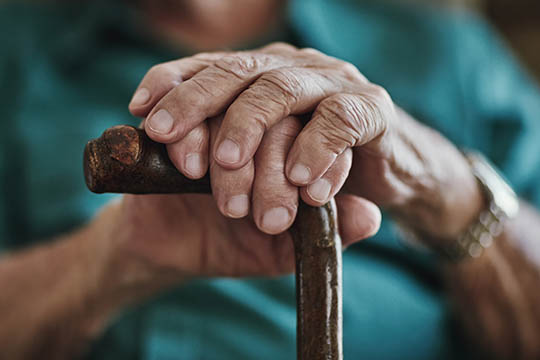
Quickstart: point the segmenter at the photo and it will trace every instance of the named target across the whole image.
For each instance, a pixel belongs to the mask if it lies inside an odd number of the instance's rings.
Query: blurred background
[[[536,0],[437,0],[433,1],[425,0],[400,0],[407,2],[414,2],[427,4],[437,2],[444,6],[453,6],[469,8],[484,14],[498,29],[520,59],[524,65],[528,67],[537,80],[540,79],[540,1]]]
[[[540,80],[540,1],[534,0],[484,0],[480,1],[475,1],[476,5],[485,12],[492,22],[498,27],[522,60],[532,71],[536,78]]]
[[[175,47],[165,48],[167,38],[156,44],[140,34],[146,29],[139,23],[131,23],[132,12],[126,12],[125,24],[114,5],[174,6],[180,0],[17,0],[17,4],[24,2],[39,4],[48,3],[69,5],[61,20],[38,11],[26,17],[7,15],[0,10],[0,41],[0,62],[5,59],[5,72],[0,66],[0,90],[6,94],[0,102],[0,116],[6,125],[0,135],[0,252],[47,241],[78,227],[93,216],[111,197],[90,194],[85,187],[81,167],[82,148],[88,139],[99,136],[104,129],[115,124],[139,122],[127,113],[127,105],[140,79],[152,65],[177,57]],[[427,26],[414,28],[419,18],[408,13],[402,27],[395,27],[393,18],[384,23],[391,30],[380,31],[379,38],[394,34],[397,40],[388,47],[372,46],[378,57],[372,63],[362,47],[355,53],[371,74],[401,100],[412,115],[429,121],[458,145],[475,144],[509,174],[523,195],[536,194],[536,204],[540,204],[539,177],[529,171],[536,163],[540,167],[537,136],[529,134],[521,115],[533,115],[526,121],[536,122],[539,106],[523,112],[520,103],[530,89],[512,70],[505,58],[503,69],[511,71],[500,83],[509,100],[500,105],[492,94],[494,70],[481,77],[482,84],[469,80],[483,71],[483,64],[467,67],[457,74],[451,74],[470,56],[467,36],[451,38],[451,25],[436,35],[449,35],[448,43],[457,46],[437,57],[426,56],[431,46],[433,51],[439,41],[431,33],[438,18],[426,18]],[[250,348],[237,339],[255,339],[260,342],[253,351],[278,351],[279,355],[264,358],[283,358],[282,350],[294,355],[294,282],[284,278],[278,282],[243,283],[202,281],[194,286],[176,289],[154,301],[128,312],[110,327],[100,339],[93,359],[120,359],[113,351],[125,347],[130,351],[145,348],[153,359],[186,358],[158,352],[203,351],[205,347],[196,336],[216,333],[223,342],[211,344],[236,359],[251,358],[240,352]],[[361,244],[363,253],[347,252],[349,278],[362,284],[360,292],[354,294],[355,283],[344,284],[352,300],[345,304],[346,334],[358,334],[363,354],[386,354],[389,359],[420,359],[429,357],[408,357],[400,352],[405,344],[416,352],[436,355],[455,344],[447,340],[447,332],[454,334],[453,324],[447,319],[442,284],[422,257],[415,258],[402,245],[394,228],[387,222],[376,237]],[[371,3],[377,6],[401,5],[408,10],[412,7],[444,7],[450,10],[466,8],[482,14],[493,24],[520,61],[536,79],[540,82],[540,0],[349,0],[356,5]],[[314,11],[305,28],[315,33],[328,13]],[[334,33],[357,42],[355,31],[341,32],[342,22],[336,21],[327,26]],[[304,9],[331,7],[336,0],[303,0]],[[478,90],[473,85],[488,87],[486,102],[467,103]],[[0,309],[15,314],[13,324],[19,324],[25,309],[14,312],[16,300]],[[485,62],[498,59],[502,49],[489,50],[490,41],[484,50]],[[416,47],[404,45],[402,39],[409,40],[403,29],[417,35]],[[473,88],[458,96],[460,81],[453,81],[459,77]],[[408,86],[422,86],[422,90],[434,98],[427,101]],[[266,299],[273,299],[272,307],[248,306],[249,301],[260,304]],[[467,124],[464,114],[475,121],[478,114],[483,115],[485,123]],[[230,328],[205,327],[217,318]],[[423,62],[434,66],[437,83],[433,81]],[[348,354],[353,354],[358,343],[345,340]],[[347,43],[331,49],[349,55]],[[436,67],[447,60],[452,66],[449,71]],[[370,326],[354,328],[355,317]],[[99,3],[94,12],[80,10]],[[217,6],[222,0],[202,0]],[[532,161],[523,161],[523,154],[530,156]],[[401,66],[410,71],[400,75]],[[433,94],[431,84],[441,91]],[[386,60],[391,66],[378,66]],[[445,88],[447,79],[454,82]],[[59,144],[68,150],[59,151]]]

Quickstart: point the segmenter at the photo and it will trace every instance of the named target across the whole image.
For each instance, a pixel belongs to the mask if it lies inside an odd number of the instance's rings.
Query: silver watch
[[[488,207],[481,212],[477,220],[469,226],[465,232],[459,236],[457,240],[451,245],[444,250],[450,258],[454,260],[458,260],[468,256],[475,258],[479,257],[483,252],[483,250],[491,246],[495,238],[500,235],[507,220],[513,218],[518,214],[519,208],[519,200],[516,194],[491,163],[481,154],[477,152],[466,151],[464,153],[471,167],[472,171],[482,188],[488,202]]]

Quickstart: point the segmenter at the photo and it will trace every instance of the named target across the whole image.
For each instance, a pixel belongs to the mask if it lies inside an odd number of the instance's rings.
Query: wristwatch
[[[468,257],[478,258],[484,250],[492,245],[495,238],[500,235],[503,230],[506,221],[517,216],[519,209],[519,201],[518,197],[504,178],[486,158],[481,153],[470,151],[464,151],[464,154],[468,161],[472,171],[479,183],[485,195],[488,205],[480,214],[478,218],[460,235],[456,241],[443,250],[450,259],[456,261]]]

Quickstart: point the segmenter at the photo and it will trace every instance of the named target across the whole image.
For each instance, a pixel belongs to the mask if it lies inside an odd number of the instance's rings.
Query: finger
[[[225,56],[184,82],[174,88],[161,99],[148,115],[146,130],[148,135],[156,141],[164,143],[175,142],[183,137],[196,126],[208,118],[222,113],[238,94],[245,89],[262,73],[277,67],[286,65],[294,60],[263,53],[252,53],[246,52]]]
[[[306,185],[312,183],[323,175],[345,149],[366,144],[378,138],[382,139],[381,135],[385,133],[389,123],[395,115],[393,105],[388,95],[378,87],[374,90],[366,87],[366,92],[360,95],[340,94],[332,96],[322,101],[317,107],[311,119],[298,136],[287,159],[286,172],[288,179],[296,185]]]
[[[291,68],[275,69],[264,74],[253,83],[250,88],[240,94],[227,110],[223,123],[218,135],[219,146],[213,156],[220,165],[229,168],[236,168],[242,166],[253,156],[259,145],[265,131],[289,115],[305,113],[313,110],[318,103],[326,97],[342,90],[343,84],[336,79],[309,68]]]
[[[214,161],[210,158],[210,175],[212,192],[217,204],[218,208],[223,215],[232,218],[240,218],[246,216],[249,212],[249,202],[254,176],[254,168],[253,161],[248,162],[244,167],[234,170],[230,170],[222,168]],[[212,146],[220,124],[221,119],[217,118],[213,118],[209,120],[210,137]]]
[[[342,239],[344,248],[356,242],[376,234],[380,227],[382,217],[380,209],[373,203],[363,198],[348,194],[346,195],[339,195],[335,198],[338,211],[339,227],[340,234]]]
[[[135,116],[142,117],[146,116],[159,100],[172,89],[183,81],[190,78],[195,74],[211,64],[211,55],[206,58],[198,58],[190,57],[157,65],[151,68],[145,75],[134,94],[129,105],[129,111]]]
[[[338,156],[326,173],[313,183],[300,189],[300,194],[304,202],[312,206],[322,206],[338,193],[347,179],[352,163],[352,149],[347,149]]]
[[[181,140],[177,142],[167,145],[167,149],[169,157],[177,169],[183,174],[189,178],[194,179],[198,179],[204,176],[208,167],[209,130],[206,123],[202,123],[191,131],[188,135]]]
[[[298,189],[286,179],[284,171],[286,158],[296,136],[301,130],[301,121],[294,117],[287,117],[267,132],[255,156],[255,177],[252,196],[253,216],[257,227],[265,233],[274,235],[282,232],[290,227],[296,215],[298,204]]]

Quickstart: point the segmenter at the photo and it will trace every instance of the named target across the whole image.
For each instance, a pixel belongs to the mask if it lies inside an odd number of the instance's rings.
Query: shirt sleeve
[[[474,57],[475,61],[470,61],[466,76],[471,81],[466,99],[467,105],[472,108],[474,120],[479,122],[475,136],[485,140],[481,149],[500,169],[521,197],[540,207],[540,92],[535,80],[521,65],[510,49],[492,27],[486,22],[480,19],[471,19],[471,23],[465,25],[472,31],[462,37],[464,43],[462,57]]]

